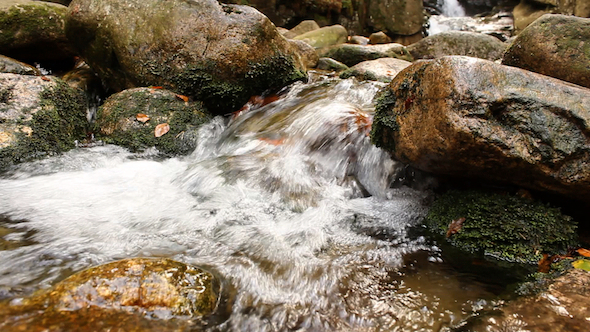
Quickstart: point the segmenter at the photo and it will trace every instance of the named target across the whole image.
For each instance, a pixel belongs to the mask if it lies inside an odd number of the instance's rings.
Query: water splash
[[[439,0],[439,2],[441,2],[442,15],[449,17],[462,17],[466,16],[466,14],[465,10],[461,5],[458,0]]]

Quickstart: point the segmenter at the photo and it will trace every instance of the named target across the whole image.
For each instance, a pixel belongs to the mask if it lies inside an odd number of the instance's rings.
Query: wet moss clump
[[[75,147],[76,141],[86,139],[88,124],[86,117],[86,99],[83,91],[70,88],[65,82],[56,79],[54,86],[46,89],[40,93],[40,110],[34,113],[30,121],[24,121],[16,124],[31,129],[26,132],[15,133],[16,139],[14,143],[0,150],[0,171],[16,163],[28,161],[41,156],[50,155],[70,150]]]
[[[571,217],[562,214],[558,208],[517,196],[471,190],[473,191],[449,191],[438,198],[431,208],[424,222],[432,232],[445,237],[453,245],[466,251],[480,253],[505,261],[536,264],[542,257],[542,253],[557,254],[562,254],[577,243],[577,224]],[[449,232],[450,223],[461,218],[465,219],[457,232]]]
[[[374,99],[375,107],[375,114],[371,131],[371,140],[373,144],[388,151],[393,152],[395,151],[395,145],[392,138],[394,136],[393,133],[399,130],[399,126],[393,115],[393,107],[396,102],[396,96],[389,86],[387,86],[378,93]]]

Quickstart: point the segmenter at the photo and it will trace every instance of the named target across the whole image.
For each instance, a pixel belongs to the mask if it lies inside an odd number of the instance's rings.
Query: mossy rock
[[[63,152],[74,148],[77,140],[82,140],[86,138],[88,126],[86,115],[87,100],[83,91],[72,88],[59,78],[22,75],[5,73],[0,75],[0,170],[5,169],[13,164],[52,154]]]
[[[467,251],[476,252],[502,260],[535,264],[541,259],[543,253],[557,254],[565,252],[577,243],[577,223],[570,217],[562,214],[558,208],[517,196],[479,191],[449,191],[438,198],[434,203],[425,219],[425,223],[431,231],[442,236],[448,235],[447,239],[452,245]],[[462,227],[456,232],[449,232],[450,222],[463,218]]]
[[[207,318],[216,312],[221,296],[222,287],[220,279],[211,273],[200,268],[164,258],[131,258],[93,267],[75,274],[60,282],[50,289],[41,291],[15,305],[7,307],[0,305],[0,319],[9,317],[2,326],[11,331],[25,330],[32,331],[189,331],[202,327]]]
[[[67,7],[59,4],[38,1],[22,0],[12,0],[0,2],[0,53],[28,63],[71,59],[75,54],[73,48],[66,37],[64,27]]]
[[[134,152],[140,152],[153,146],[160,152],[166,155],[178,155],[187,154],[193,151],[197,142],[196,137],[199,126],[208,121],[211,117],[200,102],[186,102],[178,95],[168,90],[148,88],[133,88],[110,96],[98,110],[95,126],[97,138],[109,143],[118,145],[128,148]],[[169,131],[160,137],[156,137],[155,132],[156,126],[168,123]],[[148,121],[141,121],[147,119],[137,115],[140,114],[147,116]]]

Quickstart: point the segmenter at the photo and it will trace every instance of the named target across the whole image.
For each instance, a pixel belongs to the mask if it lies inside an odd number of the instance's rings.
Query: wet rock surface
[[[203,319],[214,312],[220,299],[221,285],[219,280],[210,273],[199,268],[168,259],[133,258],[105,264],[79,272],[62,281],[49,290],[25,299],[20,303],[0,307],[0,314],[11,314],[11,318],[0,323],[0,327],[5,331],[25,330],[30,331],[67,331],[88,329],[94,331],[156,331],[160,328],[179,331],[193,330],[207,323]],[[34,307],[41,311],[29,314]],[[19,317],[18,312],[30,312]],[[171,324],[167,324],[166,320],[172,320]]]
[[[197,130],[199,126],[208,121],[211,117],[200,102],[192,102],[184,101],[182,97],[169,90],[148,88],[136,88],[126,90],[110,96],[98,110],[96,124],[96,137],[106,142],[126,147],[135,152],[154,147],[160,152],[167,155],[187,154],[193,151],[197,143]],[[157,130],[165,127],[169,128],[165,132]]]
[[[496,60],[501,58],[503,53],[506,49],[507,45],[496,38],[488,35],[472,32],[448,31],[429,36],[407,47],[408,50],[415,59],[432,59],[448,55],[459,55],[468,56],[491,60]]]
[[[391,44],[367,45],[345,44],[335,46],[319,51],[320,57],[327,57],[332,58],[349,66],[353,66],[361,62],[381,58],[391,57],[409,61],[414,61],[411,55],[403,45],[395,43],[389,43]]]
[[[517,67],[554,77],[586,87],[590,88],[590,30],[590,19],[561,15],[544,15],[529,26],[518,35],[507,50],[502,59],[503,64]]]
[[[339,77],[344,78],[355,77],[360,80],[371,80],[389,83],[400,71],[409,66],[412,62],[394,58],[382,58],[374,60],[365,61],[358,64],[343,72]]]
[[[420,169],[434,173],[512,183],[528,188],[565,195],[575,199],[587,201],[590,196],[590,148],[588,144],[590,116],[590,90],[518,68],[500,65],[490,61],[466,57],[452,56],[429,61],[418,61],[400,73],[379,98],[372,133],[373,141],[378,145],[391,151],[398,160],[411,164]]]
[[[263,15],[252,7],[221,4],[214,0],[182,1],[116,1],[75,0],[70,4],[67,18],[66,33],[88,63],[114,92],[140,86],[163,86],[176,92],[202,100],[212,112],[224,114],[235,110],[244,104],[251,95],[259,94],[268,89],[279,89],[289,83],[306,77],[304,66],[291,43],[279,34],[274,25]]]
[[[0,55],[0,73],[10,73],[22,75],[34,75],[38,76],[42,74],[38,69],[32,66],[14,59],[4,56]]]

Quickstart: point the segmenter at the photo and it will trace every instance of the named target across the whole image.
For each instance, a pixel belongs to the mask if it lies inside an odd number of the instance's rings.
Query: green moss
[[[64,18],[66,11],[66,7],[55,6],[44,4],[21,4],[17,6],[13,6],[4,11],[0,11],[0,46],[3,48],[10,48],[16,45],[21,45],[27,43],[32,39],[43,38],[50,36],[64,35],[63,27],[64,23]]]
[[[394,115],[392,110],[396,100],[395,94],[388,85],[380,91],[376,96],[374,101],[376,110],[371,131],[371,140],[373,144],[388,151],[395,152],[395,143],[391,138],[396,131],[399,130],[399,126]]]
[[[63,152],[75,148],[75,141],[85,139],[87,130],[86,103],[84,93],[80,90],[74,90],[61,80],[56,80],[56,85],[41,92],[40,97],[41,110],[34,114],[31,121],[21,124],[30,127],[32,132],[30,137],[22,133],[18,133],[16,142],[12,145],[0,150],[0,170],[16,163],[30,160],[36,157]]]
[[[565,252],[570,247],[575,245],[577,240],[576,229],[576,223],[568,216],[563,215],[558,208],[551,207],[542,203],[506,194],[498,194],[479,191],[450,191],[437,199],[430,210],[425,222],[431,231],[440,235],[446,235],[451,221],[461,218],[466,218],[459,232],[450,236],[447,240],[456,247],[472,252],[477,252],[500,259],[514,262],[537,263],[544,253],[556,254]]]

